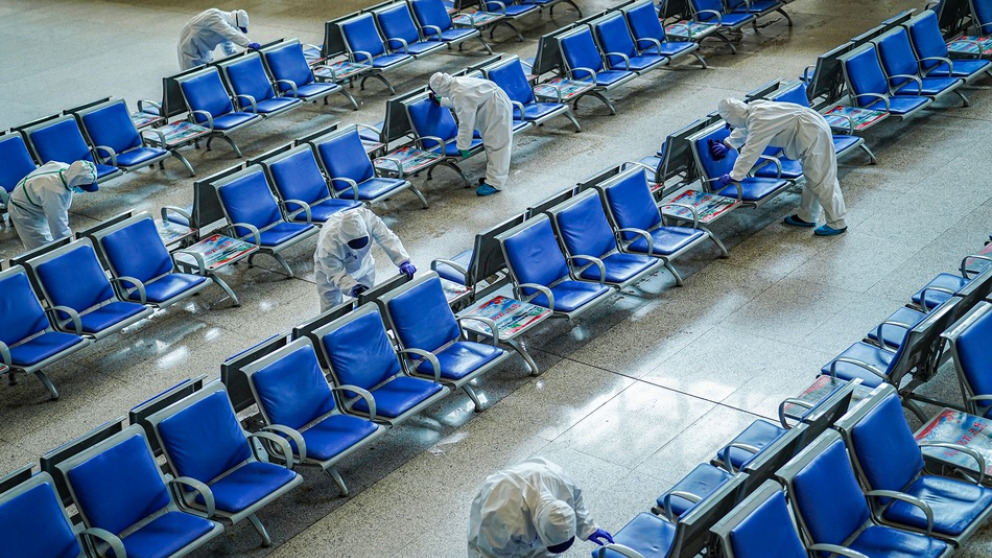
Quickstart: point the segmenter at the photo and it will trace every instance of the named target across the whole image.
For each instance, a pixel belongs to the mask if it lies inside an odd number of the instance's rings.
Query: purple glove
[[[729,173],[727,174],[723,174],[723,175],[719,177],[718,181],[721,186],[726,186],[732,182],[734,182]]]
[[[708,143],[709,143],[709,150],[712,157],[716,160],[721,160],[725,158],[729,150],[729,149],[723,142],[712,139],[710,139]]]
[[[416,268],[410,262],[404,262],[399,266],[399,270],[404,274],[408,276],[408,278],[413,278],[416,272]]]
[[[359,295],[368,290],[367,286],[361,284],[357,284],[352,288],[350,292],[350,296],[357,299]]]
[[[615,543],[610,533],[602,529],[598,529],[589,536],[588,540],[602,546],[608,543]]]
[[[258,50],[262,47],[261,46],[260,44],[256,42],[252,42],[247,45],[247,48],[251,50]]]

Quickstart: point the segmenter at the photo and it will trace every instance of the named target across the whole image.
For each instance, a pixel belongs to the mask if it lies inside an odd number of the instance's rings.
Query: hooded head
[[[246,33],[249,25],[249,16],[245,10],[240,9],[232,12],[233,17],[235,24],[242,32]]]
[[[719,102],[718,107],[718,112],[722,119],[726,122],[733,128],[739,128],[746,127],[746,122],[748,114],[748,107],[744,102],[734,98],[727,98]]]
[[[576,519],[574,509],[562,500],[547,498],[543,498],[534,513],[535,527],[541,541],[548,549],[558,553],[565,552],[576,535]]]
[[[453,79],[449,74],[441,72],[436,72],[429,78],[428,87],[437,95],[446,97],[450,95],[450,89]]]
[[[359,250],[366,247],[369,242],[369,233],[360,212],[356,211],[346,211],[342,216],[340,227],[340,232],[342,240],[351,248],[355,250]]]
[[[63,176],[68,189],[79,188],[91,192],[98,191],[97,180],[97,172],[94,163],[87,161],[75,161],[64,171]]]

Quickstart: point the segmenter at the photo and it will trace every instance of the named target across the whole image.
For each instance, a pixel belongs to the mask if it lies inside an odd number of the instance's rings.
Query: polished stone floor
[[[593,515],[604,528],[614,531],[756,417],[775,417],[777,402],[808,386],[819,367],[903,303],[935,273],[954,270],[961,256],[980,249],[992,219],[992,194],[987,187],[992,158],[992,94],[970,91],[971,108],[959,108],[951,102],[905,123],[889,122],[867,136],[881,163],[871,167],[862,156],[845,161],[839,173],[849,209],[849,233],[827,240],[778,224],[798,200],[788,196],[757,210],[738,211],[714,226],[731,250],[727,260],[708,247],[676,263],[686,277],[684,288],[675,288],[671,276],[661,272],[572,324],[557,322],[540,327],[525,340],[545,373],[533,379],[518,358],[478,383],[490,407],[477,415],[464,395],[452,396],[341,465],[353,495],[342,499],[330,478],[305,470],[306,484],[260,514],[277,544],[264,550],[248,523],[237,526],[196,556],[463,557],[469,503],[480,480],[495,470],[537,454],[562,464],[582,486]],[[432,207],[424,212],[412,196],[400,196],[374,208],[403,239],[419,269],[470,246],[473,233],[607,166],[653,153],[667,133],[714,109],[717,101],[778,77],[794,78],[821,53],[903,9],[921,7],[911,0],[798,0],[788,6],[796,27],[778,22],[756,33],[746,29],[737,56],[715,43],[703,49],[711,69],[679,68],[642,77],[614,94],[620,114],[610,117],[602,106],[590,101],[577,111],[584,131],[577,135],[564,119],[517,137],[510,183],[502,195],[481,200],[444,171],[422,187]],[[244,303],[235,309],[214,289],[48,370],[63,396],[51,403],[39,382],[26,377],[16,386],[0,385],[0,474],[36,460],[41,453],[123,413],[131,406],[190,376],[216,377],[222,359],[301,322],[317,312],[310,241],[287,256],[298,277],[287,280],[270,260],[252,269],[240,265],[225,275]],[[175,41],[183,22],[208,3],[185,0],[132,2],[0,0],[0,128],[5,129],[109,94],[135,100],[160,97],[161,78],[176,71]],[[164,170],[143,170],[74,201],[70,223],[78,230],[127,209],[156,211],[163,205],[189,205],[192,181],[176,161],[168,161]],[[362,109],[353,113],[341,102],[309,106],[246,131],[238,140],[248,157],[332,124],[381,121],[387,93],[374,81],[360,96]],[[319,43],[323,21],[358,8],[361,1],[254,0],[218,6],[250,10],[252,38],[261,42],[286,36]],[[434,69],[455,70],[485,55],[471,42],[464,53],[444,53],[395,72],[394,83],[399,91],[421,86]],[[573,10],[524,21],[524,43],[497,33],[496,51],[533,56],[537,36],[576,18]],[[201,177],[239,162],[221,142],[210,152],[186,150]],[[959,556],[989,556],[992,533],[981,531]],[[21,246],[12,229],[0,229],[0,259],[17,255]],[[959,398],[945,370],[933,390]],[[589,12],[613,4],[605,0],[577,0]],[[484,161],[465,163],[469,176],[482,176]],[[593,545],[582,543],[568,557],[587,556]],[[380,257],[379,276],[393,273]]]

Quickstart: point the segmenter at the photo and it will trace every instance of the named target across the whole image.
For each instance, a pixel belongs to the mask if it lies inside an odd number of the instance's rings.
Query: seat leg
[[[724,35],[720,32],[714,32],[711,36],[719,39],[722,41],[731,49],[731,53],[735,55],[737,54],[737,50],[730,39]]]
[[[725,246],[719,238],[707,228],[699,224],[699,229],[705,231],[706,233],[718,248],[721,252],[721,258],[729,258],[729,254]]]
[[[362,80],[360,85],[360,89],[364,91],[365,85],[365,81],[370,78],[378,80],[384,84],[390,92],[391,94],[395,94],[396,92],[394,88],[388,79],[378,72],[367,74]]]
[[[523,38],[521,32],[511,21],[501,20],[492,27],[490,31],[490,38],[492,38],[496,28],[503,26],[509,27],[516,36],[517,38],[517,42],[523,42]]]
[[[696,58],[699,63],[701,67],[701,69],[708,69],[708,67],[707,63],[702,55],[694,51],[694,52],[689,53],[691,54]]]
[[[784,10],[784,8],[780,8],[775,11],[779,13],[787,20],[789,27],[793,27],[793,22],[791,18]]]
[[[576,133],[581,133],[582,131],[581,127],[574,114],[572,110],[565,104],[567,110],[564,114],[572,123],[576,129]]]
[[[862,143],[859,147],[867,154],[870,160],[869,165],[876,165],[878,162],[877,158],[875,155],[866,143]]]
[[[44,372],[39,370],[33,373],[45,387],[49,392],[53,401],[59,399],[59,393],[57,389],[51,380]]]
[[[417,197],[421,202],[423,206],[423,209],[428,209],[429,207],[428,203],[425,197],[419,189],[411,184],[410,189]]]
[[[680,287],[685,286],[682,278],[678,271],[676,270],[669,260],[665,259],[664,267],[672,274],[676,281],[676,285]]]
[[[503,341],[509,346],[515,350],[524,360],[532,376],[537,376],[541,373],[536,363],[526,350],[522,346],[517,339]]]
[[[467,383],[460,388],[470,397],[474,404],[474,412],[479,413],[483,411],[484,409],[479,399],[472,386]]]
[[[968,98],[958,89],[955,89],[953,92],[958,95],[961,99],[963,103],[962,107],[968,107],[970,106],[970,102]]]
[[[357,111],[359,110],[359,105],[357,101],[353,95],[344,88],[342,87],[340,91],[348,100],[352,105],[354,110]],[[325,99],[326,102],[326,96]]]
[[[262,539],[262,547],[270,547],[272,543],[271,537],[264,526],[254,513],[247,516],[247,517]]]
[[[207,140],[205,145],[205,149],[206,151],[210,151],[211,150],[211,146],[212,140],[215,136],[209,136]]]
[[[459,174],[459,175],[465,183],[467,188],[472,186],[472,185],[468,178],[456,163],[450,160],[445,159],[442,164],[444,164],[452,169]]]
[[[233,306],[237,307],[241,306],[240,302],[238,298],[234,292],[230,287],[223,279],[216,275],[211,274],[210,277],[214,282],[218,286],[230,297],[233,303]]]
[[[18,384],[15,374],[16,373],[12,370],[7,371],[8,377],[8,385],[10,386],[14,386]]]
[[[574,1],[570,0],[565,0],[565,3],[570,5],[576,10],[579,19],[583,18],[583,14],[581,10],[577,4]],[[552,6],[552,11],[554,8],[554,6]]]
[[[294,273],[289,265],[286,261],[280,254],[276,253],[269,254],[277,261],[286,272],[289,278],[293,278],[295,277]]]
[[[181,162],[186,168],[190,174],[191,177],[195,177],[195,172],[192,166],[188,160],[180,153],[176,150],[172,150],[171,154]]]
[[[350,493],[348,488],[340,474],[336,470],[333,466],[329,466],[325,471],[335,482],[338,486],[342,497],[347,497]]]
[[[594,96],[600,100],[606,105],[609,110],[611,115],[616,115],[616,110],[614,105],[601,91],[593,90],[588,93]]]
[[[488,54],[492,55],[493,51],[489,43],[485,41],[481,32],[480,33],[478,37],[479,41],[482,43],[483,47],[487,50]]]
[[[218,136],[225,141],[231,146],[235,153],[238,158],[243,158],[243,155],[239,147],[230,137],[226,135]]]

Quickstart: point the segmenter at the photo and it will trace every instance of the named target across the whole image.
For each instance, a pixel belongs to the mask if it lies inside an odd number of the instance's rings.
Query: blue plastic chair
[[[794,523],[793,516],[788,507],[786,497],[780,485],[772,480],[768,480],[744,500],[730,513],[711,528],[718,542],[720,556],[727,558],[809,558],[810,554],[807,550]],[[808,550],[824,552],[843,550],[820,544],[811,546]]]
[[[37,161],[56,161],[70,164],[78,160],[89,161],[96,164],[98,184],[121,176],[123,172],[117,167],[101,163],[94,158],[91,148],[87,143],[76,119],[71,114],[47,119],[35,124],[29,125],[21,129]]]
[[[947,340],[951,358],[955,365],[965,407],[970,414],[988,418],[992,417],[992,358],[989,354],[990,345],[988,340],[992,334],[992,304],[984,301],[974,306],[970,311],[941,336]]]
[[[303,100],[294,96],[282,96],[278,95],[264,68],[261,56],[253,52],[217,64],[223,73],[238,104],[240,110],[261,115],[265,117],[273,117],[298,108],[303,105]]]
[[[583,25],[559,37],[559,45],[565,71],[569,79],[592,82],[595,86],[588,92],[580,96],[573,101],[573,107],[577,109],[579,100],[587,94],[597,97],[608,107],[611,115],[616,114],[615,106],[604,94],[632,80],[638,75],[634,72],[624,69],[609,69],[604,65],[602,56],[595,43],[591,29],[588,25]]]
[[[539,125],[556,116],[562,115],[569,119],[576,128],[576,132],[581,132],[581,128],[568,104],[563,102],[543,102],[537,100],[524,72],[523,67],[518,57],[514,56],[483,69],[487,79],[493,82],[503,90],[514,104],[513,116],[515,120],[524,120]]]
[[[157,163],[163,169],[163,161],[170,156],[170,151],[160,147],[149,145],[134,125],[124,99],[116,99],[77,111],[76,115],[97,153],[103,162],[127,172]]]
[[[361,206],[361,202],[334,197],[331,193],[310,145],[301,145],[277,156],[260,161],[267,172],[277,195],[290,221],[302,223],[323,223],[336,213]]]
[[[958,89],[965,81],[954,77],[943,77],[927,76],[922,73],[922,67],[914,52],[906,28],[899,27],[877,38],[873,42],[876,46],[884,70],[887,77],[890,90],[893,95],[925,96],[937,101],[947,94],[953,92],[961,98],[965,106],[969,106],[969,101]]]
[[[626,70],[641,74],[659,67],[669,62],[669,58],[663,55],[659,47],[652,45],[639,48],[635,42],[623,13],[616,11],[610,13],[603,17],[590,23],[601,51],[605,54],[607,65],[610,70]]]
[[[418,58],[437,51],[446,45],[436,37],[422,36],[411,12],[410,7],[406,2],[396,2],[373,12],[379,27],[384,35],[387,46],[394,51],[402,51]]]
[[[526,2],[521,2],[517,0],[480,0],[479,5],[480,11],[493,13],[502,16],[490,29],[490,39],[492,39],[497,28],[503,26],[508,28],[517,36],[517,42],[523,42],[522,35],[514,22],[515,22],[531,14],[540,12],[541,8],[537,4]]]
[[[932,98],[919,95],[891,95],[887,79],[880,64],[875,46],[870,43],[855,50],[841,58],[847,88],[858,107],[884,111],[902,118],[908,117],[932,104]]]
[[[691,149],[706,189],[714,193],[738,199],[744,206],[759,207],[787,189],[794,182],[782,178],[749,176],[738,182],[734,182],[721,188],[715,181],[732,170],[738,155],[738,151],[732,148],[722,160],[716,160],[709,151],[709,141],[722,141],[731,134],[722,122],[689,137]]]
[[[982,0],[969,0],[973,22],[980,30],[982,35],[987,35],[992,34],[992,5]]]
[[[240,129],[262,121],[261,115],[237,110],[222,82],[218,69],[214,67],[208,67],[198,71],[182,75],[177,78],[181,93],[190,112],[190,120],[195,123],[207,127],[210,131],[206,146],[209,151],[212,140],[219,137],[231,145],[238,157],[242,157],[241,150],[229,135]]]
[[[936,14],[929,9],[903,24],[908,31],[917,57],[924,75],[931,77],[952,77],[964,79],[968,84],[985,75],[992,77],[992,61],[979,59],[956,58],[951,62],[947,45],[941,32]]]
[[[383,73],[413,61],[413,56],[401,48],[395,50],[388,48],[378,30],[372,13],[364,13],[356,16],[338,24],[351,60],[355,62],[371,63],[372,71],[365,75],[360,82],[360,88],[364,89],[365,81],[371,77],[379,80],[386,85],[390,92],[395,94],[395,89]]]
[[[262,49],[260,52],[280,92],[284,96],[293,97],[308,101],[324,100],[324,105],[328,104],[328,98],[331,94],[340,93],[348,99],[354,110],[358,110],[359,106],[356,99],[347,90],[337,83],[318,82],[304,55],[302,44],[296,39],[288,41],[283,41]]]
[[[737,54],[736,46],[723,34],[723,30],[739,31],[745,26],[750,24],[757,30],[757,15],[752,13],[730,11],[724,5],[722,0],[689,0],[694,20],[717,25],[717,30],[712,35],[725,43],[731,50],[732,54]]]
[[[425,37],[441,41],[450,46],[458,44],[460,50],[462,41],[477,37],[488,53],[492,55],[492,50],[489,44],[483,39],[479,30],[474,28],[459,28],[454,26],[443,0],[410,0],[410,4],[414,14]]]
[[[20,134],[13,133],[11,134],[0,134],[0,206],[6,207],[9,194],[20,181],[31,172],[38,168],[32,159],[23,138]]]
[[[706,61],[698,51],[699,47],[698,41],[669,41],[664,28],[658,16],[657,8],[653,1],[649,0],[625,6],[620,9],[627,21],[632,36],[638,49],[653,49],[673,62],[684,55],[690,54],[695,57],[703,69],[707,68]]]

